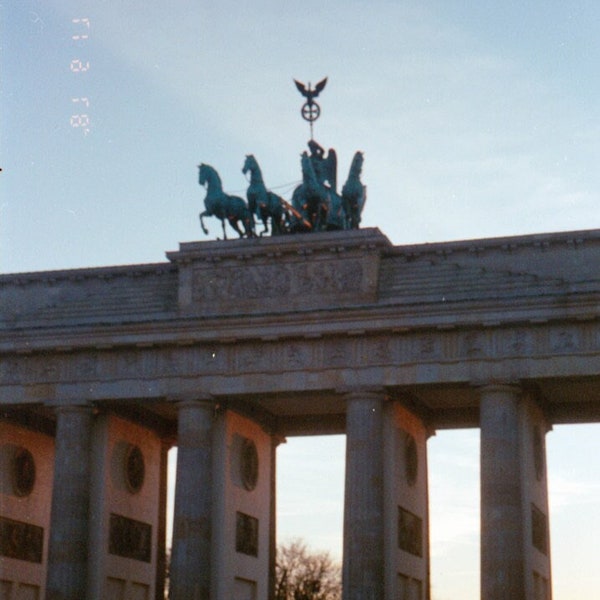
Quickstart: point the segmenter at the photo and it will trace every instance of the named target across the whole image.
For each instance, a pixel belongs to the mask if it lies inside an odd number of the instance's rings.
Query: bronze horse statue
[[[316,231],[321,230],[325,219],[329,199],[327,189],[318,180],[312,163],[306,151],[301,154],[301,165],[303,178],[303,182],[294,190],[291,201],[294,212],[291,219],[290,228],[292,232],[297,232]]]
[[[203,217],[208,216],[214,216],[221,220],[224,239],[227,239],[225,224],[226,219],[240,237],[254,237],[254,222],[252,214],[242,198],[224,193],[220,177],[214,168],[205,164],[199,164],[199,184],[208,188],[204,199],[205,209],[199,216],[202,229],[205,234],[209,233],[204,224]],[[244,232],[240,228],[238,222],[243,224]]]
[[[342,199],[347,220],[347,228],[352,229],[358,229],[361,221],[361,216],[366,200],[366,187],[362,184],[360,179],[364,157],[363,152],[357,151],[354,156],[350,168],[348,178],[342,189]]]
[[[285,220],[286,214],[284,208],[285,201],[281,197],[267,189],[264,183],[261,170],[254,156],[250,154],[246,156],[242,171],[244,175],[250,171],[250,183],[246,194],[250,211],[254,214],[262,221],[264,229],[259,235],[262,237],[269,229],[268,224],[269,218],[271,221],[271,235],[278,235],[285,232]]]
[[[342,198],[337,194],[334,188],[326,185],[320,181],[315,172],[313,162],[307,152],[303,152],[301,156],[301,162],[303,178],[303,183],[294,190],[292,198],[292,207],[304,217],[300,223],[298,219],[291,218],[291,231],[323,231],[342,230],[347,228],[346,224],[347,219]]]

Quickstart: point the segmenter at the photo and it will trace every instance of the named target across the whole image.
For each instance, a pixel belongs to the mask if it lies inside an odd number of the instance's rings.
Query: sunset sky
[[[362,226],[379,227],[395,245],[600,227],[600,4],[591,1],[463,2],[448,0],[289,2],[257,0],[251,3],[205,0],[23,0],[0,3],[0,273],[165,261],[165,251],[177,249],[180,242],[214,239],[221,227],[211,219],[206,237],[197,223],[205,192],[197,183],[197,163],[211,163],[220,173],[226,190],[243,195],[247,182],[240,170],[247,152],[256,155],[268,186],[287,197],[300,176],[299,157],[310,135],[299,113],[303,100],[292,82],[330,79],[319,99],[322,115],[315,125],[315,137],[325,148],[335,147],[339,160],[338,180],[344,181],[355,150],[365,151],[363,178],[369,192]],[[598,426],[556,427],[548,436],[554,600],[595,600],[600,594],[597,548],[600,529],[600,430]],[[479,598],[478,430],[439,433],[430,439],[433,600],[465,600]],[[344,438],[291,439],[280,448],[279,529],[281,538],[303,536],[311,546],[340,555]]]

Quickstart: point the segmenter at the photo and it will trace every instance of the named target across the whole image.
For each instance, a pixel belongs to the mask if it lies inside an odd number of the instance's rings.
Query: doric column
[[[212,484],[212,439],[214,412],[213,402],[192,400],[178,402],[178,447],[171,564],[170,577],[170,600],[208,600],[210,596]]]
[[[547,478],[545,464],[545,435],[550,427],[546,415],[532,396],[517,386],[505,385],[491,385],[480,389],[481,453],[481,599],[486,600],[551,600],[551,576]]]
[[[523,513],[519,434],[519,407],[521,390],[518,386],[504,385],[492,385],[480,388],[481,466],[481,598],[485,600],[522,600],[526,599],[524,532],[525,519]]]
[[[46,595],[47,600],[81,600],[87,597],[87,574],[90,491],[91,446],[93,409],[89,406],[60,406],[55,409],[57,418],[56,425],[55,460],[50,527]]]
[[[384,590],[384,562],[383,519],[384,515],[383,444],[382,436],[384,395],[382,391],[359,391],[346,394],[346,468],[344,522],[343,600],[383,600]]]

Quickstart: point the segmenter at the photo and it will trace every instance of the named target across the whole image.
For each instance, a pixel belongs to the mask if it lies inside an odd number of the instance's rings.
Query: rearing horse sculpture
[[[204,164],[199,164],[199,184],[208,188],[204,199],[205,209],[199,216],[202,229],[205,234],[209,233],[203,222],[203,216],[214,216],[221,220],[224,239],[227,239],[225,224],[226,219],[233,229],[242,237],[254,237],[254,221],[251,212],[243,199],[236,196],[229,195],[223,192],[221,180],[216,170],[211,166]],[[244,231],[240,230],[238,222],[243,223]]]
[[[361,221],[361,216],[366,200],[366,187],[362,184],[360,179],[364,157],[363,153],[359,151],[354,155],[349,172],[348,178],[342,189],[342,198],[347,220],[347,227],[350,229],[358,229]]]
[[[272,235],[276,235],[284,233],[284,202],[281,197],[270,191],[265,186],[260,168],[254,156],[251,154],[246,156],[242,171],[244,175],[250,170],[250,183],[247,191],[248,209],[262,221],[264,229],[259,235],[261,236],[268,232],[268,219],[271,218],[271,231]]]
[[[292,218],[291,227],[291,231],[315,231],[320,230],[327,210],[328,198],[328,194],[326,188],[318,181],[311,161],[306,151],[301,154],[301,163],[303,179],[303,183],[294,190],[291,201],[292,206],[295,212]],[[296,217],[298,213],[302,218]]]

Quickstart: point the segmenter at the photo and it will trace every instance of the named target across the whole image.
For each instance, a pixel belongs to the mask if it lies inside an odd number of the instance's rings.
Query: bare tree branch
[[[341,566],[331,558],[328,552],[316,552],[308,549],[306,543],[300,539],[295,539],[288,543],[278,546],[276,564],[276,600],[341,600]]]

